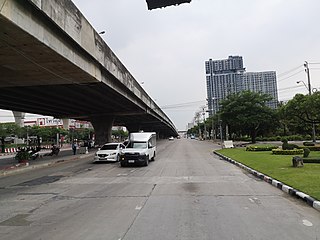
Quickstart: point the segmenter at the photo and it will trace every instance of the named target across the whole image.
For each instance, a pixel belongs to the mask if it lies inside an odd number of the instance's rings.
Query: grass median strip
[[[273,155],[271,151],[255,152],[245,151],[245,148],[235,148],[231,149],[223,149],[216,151],[243,164],[290,186],[309,195],[315,199],[320,200],[320,164],[307,163],[302,167],[296,168],[292,167],[292,156],[280,155]],[[312,152],[309,157],[316,157],[320,158],[320,152]]]

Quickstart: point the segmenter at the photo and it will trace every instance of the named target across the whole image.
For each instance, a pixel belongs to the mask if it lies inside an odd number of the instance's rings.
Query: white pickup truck
[[[120,157],[120,161],[121,167],[125,167],[131,164],[138,165],[148,166],[149,162],[154,160],[156,155],[156,133],[154,132],[138,132],[136,133],[131,133],[129,137],[129,142],[128,146],[124,149],[123,149]]]

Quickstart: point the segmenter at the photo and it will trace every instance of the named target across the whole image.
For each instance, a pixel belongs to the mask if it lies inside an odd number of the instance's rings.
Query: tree
[[[285,106],[285,113],[298,118],[305,122],[310,123],[314,123],[319,124],[320,122],[320,92],[317,92],[311,95],[296,94],[294,98],[288,102]]]
[[[310,130],[312,124],[319,124],[320,122],[320,93],[316,92],[311,95],[296,94],[294,98],[287,103],[284,107],[284,111],[287,117],[290,118],[296,122],[300,122],[300,125],[304,124],[303,123],[308,125],[307,130]],[[306,126],[304,129],[306,130]]]
[[[268,131],[271,127],[272,128],[275,122],[275,111],[266,105],[267,100],[268,101],[272,99],[269,95],[247,91],[242,92],[230,95],[221,103],[221,109],[219,113],[222,121],[229,126],[230,130],[236,133],[241,134],[245,134],[250,136],[253,143],[255,143],[258,132]]]
[[[13,123],[0,123],[0,131],[1,147],[1,151],[4,152],[5,150],[5,139],[7,136],[16,135],[18,134],[20,128],[17,124]]]

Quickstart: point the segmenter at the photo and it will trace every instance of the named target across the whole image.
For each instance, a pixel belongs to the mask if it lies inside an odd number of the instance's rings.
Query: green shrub
[[[306,140],[311,140],[312,138],[312,136],[310,135],[305,135],[304,138]]]
[[[19,161],[19,162],[24,161],[28,161],[30,158],[30,153],[28,151],[24,150],[22,152],[22,150],[16,154],[15,159]]]
[[[313,142],[303,142],[303,145],[306,146],[315,146],[315,143]]]
[[[303,162],[306,163],[320,163],[320,158],[303,158]]]
[[[288,140],[291,141],[300,141],[304,140],[304,137],[301,135],[292,135],[288,137]]]
[[[272,152],[272,154],[277,155],[302,155],[303,153],[303,149],[297,149],[289,150],[277,149],[273,149]]]
[[[308,157],[310,153],[310,149],[308,148],[304,148],[303,151],[303,157],[306,158]]]
[[[294,144],[290,144],[286,142],[285,141],[282,145],[282,149],[285,150],[290,150],[297,149],[300,147]]]
[[[272,151],[270,150],[278,148],[277,146],[273,145],[251,145],[246,147],[246,151]]]
[[[304,146],[299,148],[303,149],[306,148],[307,148],[311,151],[320,151],[320,146],[307,146],[309,147]]]

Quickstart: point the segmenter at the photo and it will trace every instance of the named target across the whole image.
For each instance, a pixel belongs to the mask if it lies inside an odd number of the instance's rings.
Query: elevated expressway
[[[161,136],[177,135],[177,130],[172,122],[143,89],[72,2],[68,0],[55,1],[39,0],[0,0],[0,108],[9,110],[53,116],[59,118],[71,118],[91,121],[95,129],[97,142],[102,143],[110,140],[112,125],[126,126],[130,131],[156,131]]]

